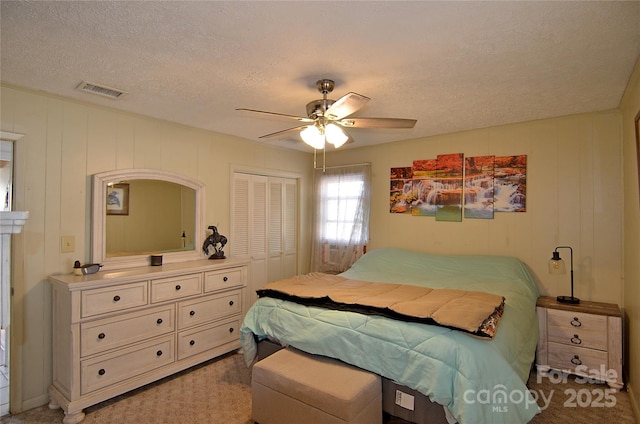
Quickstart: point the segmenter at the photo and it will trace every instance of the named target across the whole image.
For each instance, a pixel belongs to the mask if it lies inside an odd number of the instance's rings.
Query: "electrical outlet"
[[[61,236],[61,252],[64,253],[71,253],[75,251],[75,240],[74,236],[68,236],[70,235],[66,236]]]

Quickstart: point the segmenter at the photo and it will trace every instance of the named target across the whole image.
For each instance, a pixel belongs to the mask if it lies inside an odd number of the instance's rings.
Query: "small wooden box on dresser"
[[[537,310],[539,325],[539,339],[536,355],[536,364],[538,371],[543,375],[554,369],[605,382],[612,388],[619,389],[623,387],[622,364],[622,315],[618,305],[606,303],[583,301],[579,304],[560,303],[555,298],[543,296],[538,299]]]
[[[50,389],[50,408],[62,407],[65,413],[63,423],[71,424],[83,421],[85,408],[239,348],[239,329],[242,317],[248,270],[246,261],[204,259],[195,261],[100,272],[84,276],[67,275],[51,275],[53,311],[53,383]]]

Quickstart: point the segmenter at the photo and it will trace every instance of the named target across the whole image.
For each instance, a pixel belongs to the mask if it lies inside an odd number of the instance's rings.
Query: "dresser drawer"
[[[169,364],[175,361],[174,350],[174,335],[169,335],[156,340],[137,345],[109,354],[87,360],[81,361],[80,372],[80,390],[83,395],[142,374]]]
[[[190,301],[181,302],[178,306],[178,328],[183,329],[192,326],[203,324],[218,319],[240,313],[241,311],[241,291],[234,291],[221,294],[209,296]]]
[[[236,319],[222,323],[216,323],[209,326],[201,327],[183,332],[179,333],[178,338],[178,361],[186,358],[206,351],[235,340],[239,340],[239,334],[240,320]]]
[[[575,372],[576,367],[581,365],[582,373],[588,372],[588,370],[599,370],[602,365],[607,369],[608,360],[608,356],[607,352],[592,349],[582,348],[550,342],[548,344],[548,365],[553,368],[565,371]]]
[[[241,268],[231,268],[225,270],[209,272],[205,273],[205,282],[204,291],[209,292],[232,287],[239,287],[244,285],[243,273]]]
[[[583,331],[587,331],[600,334],[606,334],[607,328],[607,317],[603,315],[597,315],[585,313],[548,309],[547,312],[547,321],[549,326],[560,327],[570,329],[578,329]]]
[[[597,331],[592,328],[594,327],[574,328],[561,327],[550,325],[548,327],[548,338],[549,342],[554,342],[577,347],[582,347],[606,351],[607,349],[607,335],[606,331]]]
[[[180,276],[153,280],[151,282],[151,302],[154,303],[165,301],[178,299],[202,293],[202,273]]]
[[[86,317],[95,316],[101,314],[115,312],[148,304],[147,281],[133,283],[96,289],[83,290],[81,294],[81,313],[82,317]]]
[[[81,353],[82,357],[145,340],[171,332],[175,330],[175,305],[169,305],[148,310],[130,313],[81,324],[80,329]]]
[[[548,309],[547,312],[548,338],[550,342],[554,342],[581,347],[603,350],[607,350],[607,317],[602,315],[597,315],[585,313]]]

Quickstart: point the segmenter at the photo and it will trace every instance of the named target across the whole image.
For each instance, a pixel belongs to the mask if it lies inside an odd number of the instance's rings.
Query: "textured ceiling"
[[[350,129],[354,141],[349,148],[617,107],[640,52],[640,2],[412,2],[396,1],[376,2],[152,1],[140,2],[118,1],[1,1],[1,78],[3,82],[249,139],[295,126],[297,122],[236,111],[240,107],[304,116],[306,103],[321,96],[315,88],[316,79],[329,78],[336,81],[333,100],[352,90],[373,100],[352,116],[412,118],[419,121],[413,130]],[[129,93],[117,101],[74,90],[83,80],[121,89]],[[268,140],[270,144],[309,150],[300,140]]]

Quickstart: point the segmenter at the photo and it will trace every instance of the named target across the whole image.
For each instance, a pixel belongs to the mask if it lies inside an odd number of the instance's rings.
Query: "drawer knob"
[[[578,334],[574,334],[574,336],[570,339],[571,341],[571,343],[578,345],[582,344],[582,340],[580,339]]]
[[[575,356],[571,359],[571,363],[577,366],[582,364],[582,362],[579,357],[578,355],[573,355]]]
[[[194,342],[196,341],[192,340],[188,343],[192,346],[196,343]]]
[[[99,339],[104,339],[106,337],[105,333],[100,333],[98,336]]]
[[[581,327],[582,325],[578,317],[574,317],[572,321],[569,323],[574,327]]]
[[[164,321],[160,318],[157,319],[157,324],[162,324],[163,322]]]
[[[113,297],[113,301],[116,302],[120,301],[120,299],[121,299],[119,295],[116,295]]]
[[[229,306],[233,306],[234,305],[234,301],[232,300],[230,301],[229,302]]]
[[[175,288],[176,292],[177,291],[181,290],[181,285],[176,285]]]
[[[158,357],[162,356],[163,352],[160,350],[158,350],[156,354]]]
[[[99,375],[101,376],[105,374],[106,373],[105,369],[100,369],[98,372]]]
[[[234,328],[232,327],[229,328],[229,333],[233,333],[234,332]]]
[[[190,317],[191,316],[194,316],[195,315],[195,311],[193,310],[189,312]]]
[[[226,277],[223,277],[223,281],[226,282],[228,281],[228,277],[224,276]]]

